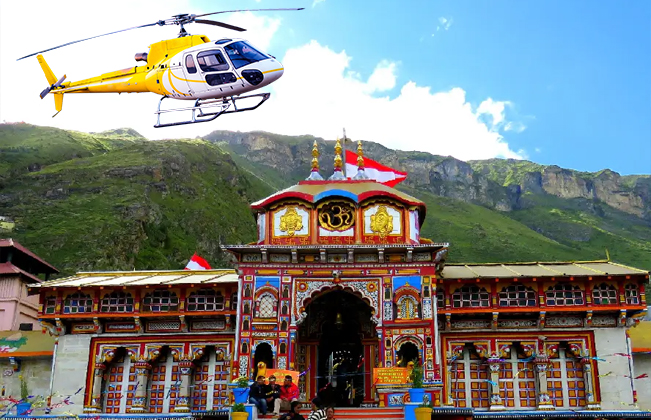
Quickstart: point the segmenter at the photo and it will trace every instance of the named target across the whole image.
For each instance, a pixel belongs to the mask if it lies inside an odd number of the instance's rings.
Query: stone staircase
[[[361,408],[336,408],[335,417],[336,420],[403,420],[404,416],[403,407],[363,407]],[[310,409],[305,408],[300,410],[301,415],[306,419],[307,419],[311,411]],[[265,416],[259,416],[258,419],[268,420],[272,420],[276,418],[269,414]]]

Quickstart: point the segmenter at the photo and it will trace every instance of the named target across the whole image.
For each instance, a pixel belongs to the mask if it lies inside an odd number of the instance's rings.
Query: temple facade
[[[235,270],[83,273],[33,286],[32,293],[40,295],[40,320],[43,328],[58,339],[53,384],[60,393],[73,395],[65,411],[100,416],[155,414],[159,417],[194,414],[224,413],[232,401],[228,384],[240,376],[253,378],[271,368],[300,372],[299,386],[303,401],[319,395],[329,404],[341,407],[393,407],[408,403],[407,384],[379,378],[379,370],[422,364],[426,391],[439,415],[450,414],[464,418],[527,417],[543,410],[573,418],[578,411],[603,416],[617,411],[619,418],[643,416],[635,400],[638,380],[633,379],[631,352],[626,330],[646,314],[645,286],[650,273],[609,261],[489,264],[445,264],[451,245],[420,237],[427,210],[422,201],[364,176],[361,146],[358,174],[349,180],[341,172],[341,147],[337,143],[334,174],[326,180],[319,174],[316,145],[310,178],[251,205],[259,228],[256,242],[223,247],[233,255]]]

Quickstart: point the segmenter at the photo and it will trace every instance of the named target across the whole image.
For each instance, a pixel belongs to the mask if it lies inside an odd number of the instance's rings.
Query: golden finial
[[[315,140],[313,145],[312,154],[312,164],[311,164],[313,173],[314,171],[318,172],[319,170],[319,164],[318,159],[320,155],[319,151],[318,150],[318,146],[316,140]]]
[[[312,167],[311,172],[307,180],[318,181],[324,180],[323,179],[319,172],[319,163],[318,159],[320,155],[318,148],[318,146],[316,139],[313,144],[312,154],[312,158],[311,167]]]
[[[353,178],[355,180],[364,180],[369,179],[367,175],[365,173],[364,164],[363,149],[361,139],[359,142],[358,140],[357,155],[358,155],[357,160],[357,164],[358,168],[357,172]]]
[[[335,148],[335,152],[334,167],[335,171],[341,171],[342,169],[342,148],[340,139],[337,137]]]
[[[363,148],[361,140],[358,141],[357,153],[358,157],[357,156],[357,161],[358,169],[361,170],[364,168]]]
[[[342,171],[342,167],[343,163],[342,158],[342,151],[341,140],[337,137],[335,148],[334,169],[333,175],[330,176],[329,180],[346,180],[346,179]]]

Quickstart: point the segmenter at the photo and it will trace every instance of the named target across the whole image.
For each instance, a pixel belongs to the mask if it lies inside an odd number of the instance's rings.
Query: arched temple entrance
[[[299,329],[299,345],[312,346],[313,360],[311,379],[314,386],[307,398],[319,395],[326,404],[340,407],[359,406],[365,398],[365,385],[371,380],[370,373],[366,371],[365,355],[371,354],[367,347],[377,345],[377,336],[371,307],[363,299],[352,292],[341,290],[328,290],[313,299],[306,307],[307,316]]]

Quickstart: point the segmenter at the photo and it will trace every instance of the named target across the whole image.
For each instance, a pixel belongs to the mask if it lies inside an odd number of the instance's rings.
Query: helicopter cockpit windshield
[[[239,68],[249,64],[271,58],[260,52],[244,41],[237,41],[225,46],[225,50],[233,64],[235,68]]]

